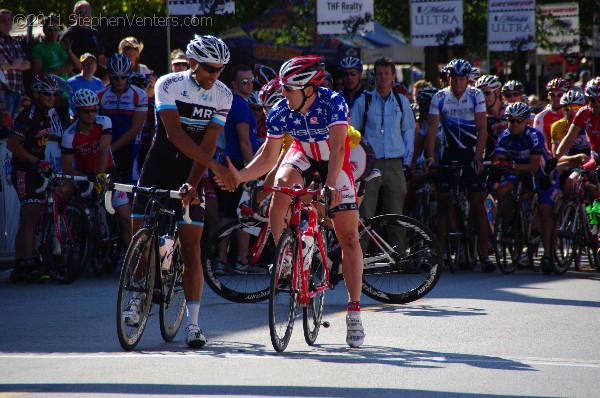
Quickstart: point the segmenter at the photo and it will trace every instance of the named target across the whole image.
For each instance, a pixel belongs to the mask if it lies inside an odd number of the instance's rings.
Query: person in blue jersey
[[[538,220],[534,220],[534,225],[538,224],[544,250],[544,254],[541,261],[542,269],[546,274],[553,271],[550,248],[555,206],[558,196],[558,180],[556,170],[548,173],[544,170],[546,164],[552,157],[545,143],[545,138],[542,132],[526,124],[531,114],[528,104],[518,102],[509,104],[505,111],[508,121],[508,127],[498,138],[495,150],[493,168],[507,171],[506,175],[502,178],[495,188],[499,201],[515,188],[517,177],[514,173],[525,173],[530,174],[531,178],[525,178],[523,182],[524,191],[530,193],[528,199],[531,200],[531,192],[537,191],[539,207],[537,214]]]
[[[306,186],[312,182],[313,171],[318,171],[326,186],[332,190],[331,208],[336,214],[333,224],[342,248],[342,263],[344,279],[348,290],[348,302],[346,318],[347,328],[346,343],[353,348],[363,344],[365,336],[360,315],[360,302],[362,281],[363,255],[358,236],[358,209],[355,186],[349,159],[348,108],[341,95],[327,88],[319,87],[326,76],[319,55],[307,55],[293,58],[281,65],[279,76],[283,97],[271,109],[267,118],[267,140],[252,162],[239,172],[239,182],[255,179],[269,172],[276,164],[281,151],[284,133],[289,134],[293,140],[275,175],[276,185],[285,187]],[[276,193],[273,197],[270,219],[274,242],[279,240],[289,215],[289,196]]]
[[[81,89],[89,89],[96,93],[103,90],[105,87],[102,80],[94,76],[98,66],[96,57],[92,54],[88,52],[81,55],[79,59],[82,67],[81,73],[68,79],[68,84],[71,86],[73,93]],[[73,94],[70,95],[70,114],[72,119],[75,119],[76,108],[72,101]]]
[[[487,138],[486,102],[482,91],[468,85],[471,69],[470,63],[462,59],[454,59],[444,68],[449,85],[434,95],[431,101],[428,118],[428,130],[426,140],[426,158],[424,162],[425,169],[432,164],[436,163],[434,155],[436,138],[439,122],[443,131],[445,147],[439,164],[446,165],[456,160],[462,166],[470,166],[463,171],[462,178],[467,190],[472,213],[470,218],[478,229],[478,244],[482,268],[484,271],[492,270],[495,266],[489,258],[487,217],[485,209],[485,176],[482,162]],[[439,169],[437,182],[438,194],[438,209],[437,213],[438,237],[441,247],[445,247],[446,229],[446,216],[451,211],[447,207],[451,179],[449,170]]]
[[[157,125],[156,133],[143,166],[139,182],[139,186],[156,186],[162,189],[176,190],[185,185],[189,192],[183,199],[184,204],[190,204],[191,225],[182,222],[182,214],[178,210],[178,235],[184,267],[183,284],[186,299],[187,319],[185,329],[185,341],[190,348],[202,348],[206,343],[206,338],[199,326],[199,308],[204,281],[200,259],[200,242],[203,230],[205,206],[203,187],[203,178],[208,167],[232,190],[237,186],[235,172],[213,160],[217,139],[224,125],[232,103],[232,93],[218,78],[231,57],[229,50],[222,40],[213,36],[197,36],[188,43],[186,54],[190,63],[190,70],[167,74],[158,79],[155,86]],[[134,232],[141,225],[148,198],[136,196],[133,203],[132,222]],[[134,298],[123,315],[130,324],[135,324],[140,312],[140,300]]]

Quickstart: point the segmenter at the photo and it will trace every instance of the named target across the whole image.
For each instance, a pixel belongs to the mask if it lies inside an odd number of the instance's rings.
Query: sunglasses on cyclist
[[[287,92],[289,93],[290,92],[301,89],[303,89],[305,88],[301,86],[283,85],[283,89]]]
[[[208,73],[211,74],[220,73],[224,70],[225,66],[224,65],[220,67],[215,67],[208,65],[204,63],[201,63],[198,65]]]
[[[583,106],[567,106],[569,107],[564,107],[565,112],[576,112]]]
[[[245,85],[250,84],[254,83],[253,82],[253,79],[243,79],[242,78],[241,83]]]
[[[523,95],[519,92],[507,92],[509,93],[505,93],[504,96],[506,98],[508,98],[519,97]]]
[[[508,121],[510,123],[519,124],[524,123],[526,119],[524,118],[510,118],[509,116]]]
[[[116,76],[112,75],[114,76],[110,76],[111,79],[120,80],[127,80],[128,78],[128,76]]]
[[[354,77],[358,75],[358,72],[343,72],[342,75],[346,77]]]
[[[97,113],[97,109],[95,108],[84,108],[86,109],[80,108],[80,112],[86,114],[93,114]]]
[[[48,97],[55,96],[60,96],[60,93],[56,92],[43,92],[43,95]]]

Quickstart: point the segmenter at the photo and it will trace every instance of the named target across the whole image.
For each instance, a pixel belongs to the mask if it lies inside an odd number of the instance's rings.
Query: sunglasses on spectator
[[[123,46],[123,51],[139,50],[138,48],[130,46],[125,46],[124,48]]]
[[[224,65],[220,67],[215,67],[208,65],[204,63],[200,63],[199,66],[201,66],[207,73],[211,74],[220,73],[224,70],[225,66]]]
[[[509,116],[508,121],[510,123],[519,124],[524,123],[526,119],[522,118],[510,118]]]
[[[247,84],[251,84],[253,83],[253,79],[243,79],[242,78],[241,83],[245,85]]]
[[[343,72],[342,75],[346,77],[351,76],[349,77],[354,77],[358,75],[358,72]]]
[[[109,77],[112,79],[119,80],[127,80],[128,78],[128,76],[117,76],[113,75]]]
[[[505,93],[504,96],[506,98],[508,98],[519,97],[523,95],[519,92],[507,92],[509,93]]]
[[[43,95],[48,97],[55,96],[60,96],[60,93],[56,92],[43,92]]]
[[[97,113],[97,109],[95,108],[85,108],[87,109],[80,108],[80,112],[86,114],[90,114],[95,113],[93,114]]]
[[[566,112],[576,112],[583,106],[576,105],[574,106],[566,106],[563,108],[565,111]]]

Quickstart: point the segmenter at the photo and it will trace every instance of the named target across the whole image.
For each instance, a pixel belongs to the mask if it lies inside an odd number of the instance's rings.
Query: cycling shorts
[[[460,188],[466,188],[468,192],[485,192],[486,178],[486,174],[482,173],[478,175],[472,167],[466,167],[463,171],[460,180]],[[436,184],[438,192],[448,192],[450,191],[453,178],[453,172],[450,170],[441,168],[437,170],[437,177]],[[473,158],[472,151],[468,156],[454,157],[448,156],[448,152],[445,152],[440,163],[440,165],[450,164],[451,161],[458,160],[460,165],[470,165]]]
[[[313,172],[317,170],[323,182],[327,180],[328,165],[328,161],[316,161],[311,159],[293,145],[285,156],[275,176],[275,181],[282,177],[283,169],[291,167],[298,171],[303,178],[306,187],[313,181]],[[358,210],[356,195],[356,190],[351,168],[349,162],[345,162],[341,169],[336,183],[334,188],[342,192],[342,203],[331,210],[335,212],[350,210]]]
[[[40,204],[45,201],[45,196],[44,192],[40,193],[36,193],[36,190],[42,186],[44,181],[42,177],[34,167],[20,167],[15,164],[12,168],[11,174],[12,184],[16,191],[21,207],[32,204]]]

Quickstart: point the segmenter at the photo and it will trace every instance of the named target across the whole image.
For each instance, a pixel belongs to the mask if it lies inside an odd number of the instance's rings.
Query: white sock
[[[187,321],[186,327],[193,324],[194,325],[198,325],[199,310],[200,306],[200,302],[198,301],[194,301],[186,303]]]

